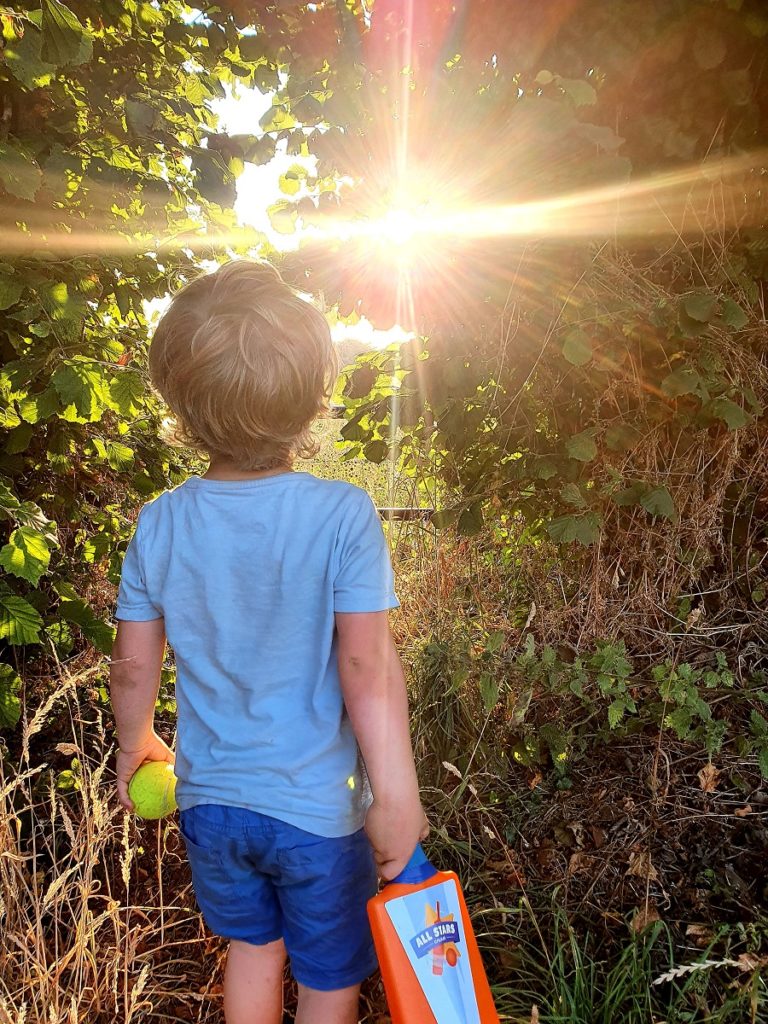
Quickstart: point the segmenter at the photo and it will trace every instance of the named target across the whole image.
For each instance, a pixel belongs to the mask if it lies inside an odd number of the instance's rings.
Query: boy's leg
[[[319,991],[298,983],[299,998],[295,1024],[359,1024],[359,999],[360,985],[355,985],[344,989],[332,991]]]
[[[286,956],[283,940],[279,939],[261,946],[239,941],[230,942],[224,981],[224,1009],[226,1024],[281,1024],[283,1013],[283,972]]]

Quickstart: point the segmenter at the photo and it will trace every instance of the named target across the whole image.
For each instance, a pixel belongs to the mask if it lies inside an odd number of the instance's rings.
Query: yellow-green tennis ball
[[[159,819],[173,812],[177,806],[175,796],[176,779],[172,763],[156,761],[143,764],[133,775],[128,786],[128,794],[134,806],[135,813],[140,817],[146,819]]]

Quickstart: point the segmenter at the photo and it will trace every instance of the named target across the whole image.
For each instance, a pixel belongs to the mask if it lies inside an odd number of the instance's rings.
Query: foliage
[[[246,161],[266,162],[285,131],[265,124],[254,135],[220,135],[212,104],[237,84],[262,89],[276,88],[293,48],[297,63],[291,85],[308,96],[321,56],[304,51],[319,19],[297,4],[261,11],[257,34],[242,31],[255,20],[250,6],[231,2],[196,16],[185,3],[108,2],[44,0],[4,6],[0,13],[3,47],[0,62],[0,221],[5,236],[0,270],[0,514],[6,526],[0,549],[0,635],[7,664],[0,680],[0,726],[14,725],[20,714],[18,677],[10,665],[39,646],[60,660],[79,648],[78,634],[108,652],[113,631],[102,615],[110,602],[135,507],[142,501],[183,478],[182,457],[159,440],[163,409],[147,386],[145,357],[150,304],[198,269],[198,258],[264,246],[262,238],[234,226],[235,181]]]
[[[580,4],[577,16],[484,0],[460,15],[455,4],[437,3],[415,15],[390,0],[379,0],[358,61],[359,86],[325,102],[328,130],[307,139],[318,168],[278,210],[282,222],[313,225],[329,233],[285,260],[304,286],[320,292],[343,313],[364,313],[384,328],[396,320],[414,328],[420,338],[406,349],[366,355],[346,381],[348,451],[378,463],[390,457],[443,502],[436,524],[472,534],[507,517],[523,518],[532,541],[571,547],[562,556],[576,579],[592,578],[609,616],[651,587],[647,604],[669,611],[681,595],[725,588],[750,624],[764,612],[765,437],[768,373],[763,313],[767,250],[763,174],[768,108],[762,87],[768,21],[759,2],[689,0]],[[409,251],[386,239],[377,250],[367,229],[394,207],[418,232]],[[344,37],[339,54],[359,54],[357,41]],[[345,183],[334,192],[320,184],[335,176]],[[395,417],[402,433],[396,446],[390,439]]]

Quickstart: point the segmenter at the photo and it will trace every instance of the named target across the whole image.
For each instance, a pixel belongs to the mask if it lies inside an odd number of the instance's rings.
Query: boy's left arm
[[[110,668],[110,695],[116,723],[119,746],[116,769],[118,796],[122,805],[132,811],[133,806],[128,794],[128,782],[138,767],[146,760],[174,762],[174,753],[154,731],[154,712],[159,688],[166,641],[163,617],[147,621],[119,621]]]

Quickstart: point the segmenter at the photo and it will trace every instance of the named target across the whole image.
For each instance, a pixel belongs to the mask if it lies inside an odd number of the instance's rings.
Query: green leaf
[[[498,703],[501,686],[501,679],[488,673],[483,673],[480,677],[479,682],[479,686],[485,712],[489,714]]]
[[[41,23],[42,35],[41,59],[58,67],[67,64],[78,65],[89,61],[92,57],[93,45],[92,37],[84,28],[70,9],[58,0],[42,0],[42,19]]]
[[[19,596],[7,594],[0,594],[0,638],[5,638],[13,645],[33,644],[39,642],[39,634],[44,622],[39,614],[29,603]]]
[[[748,323],[748,316],[739,304],[728,297],[723,303],[722,316],[723,322],[732,329],[738,331],[742,329]]]
[[[10,455],[21,453],[27,449],[31,441],[33,434],[33,427],[28,423],[22,423],[10,432],[5,447],[5,452]]]
[[[615,729],[621,722],[627,710],[626,700],[620,697],[614,699],[608,708],[608,721],[610,729]]]
[[[645,492],[640,498],[640,504],[652,515],[674,520],[676,516],[676,511],[673,499],[670,493],[666,487],[657,487]]]
[[[386,441],[379,439],[374,439],[366,444],[363,450],[363,454],[368,461],[378,464],[382,463],[389,456],[389,447]]]
[[[127,100],[125,104],[125,109],[126,121],[131,132],[140,136],[146,136],[155,124],[158,113],[155,108],[146,103],[132,100]]]
[[[714,417],[725,421],[730,430],[738,429],[746,425],[749,421],[749,417],[742,408],[735,402],[723,396],[712,401],[706,408],[706,412]]]
[[[637,504],[640,504],[641,497],[645,494],[647,489],[644,483],[639,482],[632,485],[617,492],[612,495],[613,500],[615,504],[621,507],[625,507]]]
[[[46,420],[59,411],[61,407],[58,395],[54,387],[49,386],[42,392],[24,397],[18,401],[19,415],[29,424],[34,424]]]
[[[711,320],[715,312],[718,297],[710,293],[699,292],[688,295],[683,299],[682,307],[687,316],[693,320],[701,323],[705,323]]]
[[[3,275],[0,279],[0,310],[4,310],[14,305],[20,298],[24,288],[24,282],[16,278],[11,278]]]
[[[582,329],[576,328],[567,335],[564,342],[562,352],[567,361],[576,366],[583,366],[590,362],[593,356],[593,348],[591,339]]]
[[[110,467],[114,470],[120,472],[129,470],[133,465],[135,454],[131,448],[117,442],[109,442],[107,445],[107,460]]]
[[[456,523],[459,517],[459,509],[453,509],[437,510],[431,517],[430,522],[438,530],[444,529]]]
[[[51,380],[64,406],[75,411],[78,416],[86,421],[95,421],[99,419],[107,406],[109,394],[102,372],[96,365],[86,361],[73,361],[58,368],[52,376]]]
[[[482,530],[484,521],[482,511],[482,507],[479,503],[473,505],[461,512],[458,521],[458,530],[462,535],[469,536],[477,535]]]
[[[597,454],[597,447],[591,429],[572,436],[566,442],[566,450],[570,458],[583,462],[588,462],[593,460]]]
[[[21,701],[19,696],[21,688],[21,680],[11,665],[3,663],[0,667],[0,729],[14,728],[20,719],[22,708]]]
[[[560,497],[566,503],[578,508],[585,508],[587,503],[581,490],[577,484],[573,483],[568,483],[560,490]]]
[[[133,370],[128,369],[123,371],[113,379],[109,386],[109,393],[111,401],[120,413],[126,416],[132,416],[139,412],[145,395],[144,383],[139,373]]]
[[[35,196],[42,182],[43,173],[37,163],[26,149],[20,146],[16,147],[4,142],[0,144],[0,180],[6,192],[18,198],[31,201]]]
[[[670,398],[674,398],[689,394],[698,394],[702,383],[700,375],[692,368],[683,366],[669,374],[661,381],[661,391]]]
[[[22,527],[12,532],[8,542],[0,551],[0,565],[10,573],[26,580],[36,587],[40,578],[47,570],[50,560],[50,551],[48,541],[43,533],[30,527]]]
[[[600,531],[600,521],[596,513],[588,513],[582,516],[567,515],[558,517],[547,524],[547,531],[552,540],[557,543],[569,543],[577,541],[584,546],[589,546],[597,541]]]

